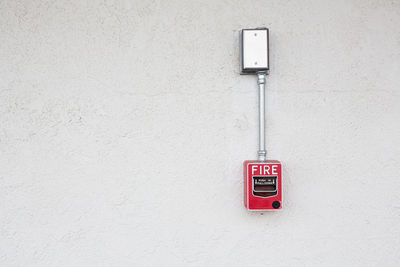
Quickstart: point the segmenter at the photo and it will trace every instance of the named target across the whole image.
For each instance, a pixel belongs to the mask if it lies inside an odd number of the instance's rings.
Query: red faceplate
[[[249,210],[267,210],[282,209],[282,195],[281,162],[274,160],[270,160],[266,161],[244,161],[244,205]]]

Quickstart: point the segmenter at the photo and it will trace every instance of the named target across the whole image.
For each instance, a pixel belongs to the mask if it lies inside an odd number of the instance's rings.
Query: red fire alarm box
[[[265,161],[244,161],[244,201],[245,207],[249,210],[260,210],[281,209],[282,193],[281,168],[281,162],[274,160],[269,160]]]

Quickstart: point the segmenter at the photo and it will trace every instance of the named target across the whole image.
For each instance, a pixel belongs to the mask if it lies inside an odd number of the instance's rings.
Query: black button
[[[273,208],[278,209],[280,206],[280,202],[278,201],[274,201],[272,204]]]

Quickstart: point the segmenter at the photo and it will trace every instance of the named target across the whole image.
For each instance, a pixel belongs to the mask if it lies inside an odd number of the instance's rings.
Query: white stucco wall
[[[0,2],[0,266],[7,266],[279,266],[400,266],[400,2],[394,1],[66,1],[4,1]],[[256,158],[257,140],[257,92],[256,77],[238,75],[238,29],[266,25],[271,31],[271,71],[267,81],[266,139],[269,158],[281,160],[284,166],[284,208],[280,212],[247,213],[242,204],[242,161]]]

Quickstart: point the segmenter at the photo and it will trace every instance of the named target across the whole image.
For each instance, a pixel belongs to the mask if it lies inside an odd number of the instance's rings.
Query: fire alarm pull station
[[[266,28],[257,28],[253,29],[244,29],[240,31],[240,66],[242,75],[251,74],[258,76],[259,98],[259,141],[258,160],[248,160],[244,162],[244,205],[249,210],[256,211],[281,209],[282,195],[282,187],[281,164],[278,160],[266,160],[265,139],[265,129],[264,125],[265,119],[265,89],[266,77],[269,71],[269,30]]]

